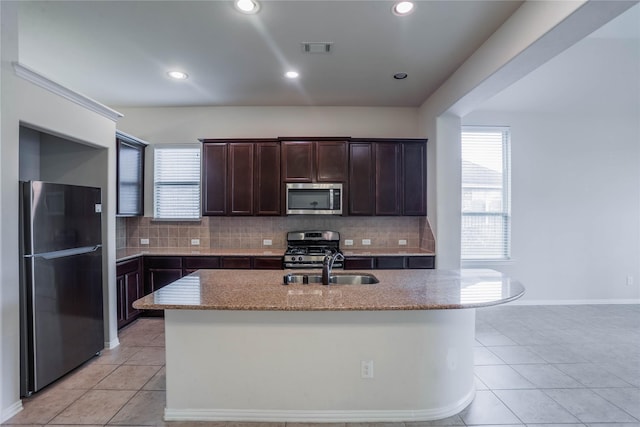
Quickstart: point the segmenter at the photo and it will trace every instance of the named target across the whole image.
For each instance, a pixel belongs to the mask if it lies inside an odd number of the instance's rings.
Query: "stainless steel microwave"
[[[331,215],[341,215],[342,211],[343,184],[339,183],[290,183],[286,185],[286,214]]]

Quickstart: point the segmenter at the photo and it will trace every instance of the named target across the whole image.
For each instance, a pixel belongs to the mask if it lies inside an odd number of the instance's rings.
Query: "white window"
[[[462,207],[461,256],[462,260],[504,260],[510,258],[510,231],[511,227],[510,206],[510,133],[508,128],[500,127],[477,127],[463,126],[461,135],[462,153]]]
[[[192,220],[200,218],[200,184],[201,150],[199,146],[186,145],[182,146],[155,146],[154,151],[154,218],[170,220]]]

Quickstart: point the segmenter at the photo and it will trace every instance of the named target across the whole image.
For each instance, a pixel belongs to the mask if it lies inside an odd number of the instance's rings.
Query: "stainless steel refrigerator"
[[[99,353],[104,347],[101,227],[101,188],[66,185],[37,181],[21,182],[21,287],[20,291],[21,341],[21,395],[26,396],[38,391]]]

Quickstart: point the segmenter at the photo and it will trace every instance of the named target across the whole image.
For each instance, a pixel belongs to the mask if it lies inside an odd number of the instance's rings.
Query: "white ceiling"
[[[593,33],[481,105],[475,111],[502,111],[587,114],[636,114],[640,125],[640,4],[637,4]]]
[[[20,63],[68,87],[110,106],[288,105],[372,106],[420,106],[520,5],[521,1],[418,1],[415,12],[403,18],[391,14],[392,0],[318,1],[307,0],[287,1],[265,0],[258,15],[249,16],[237,13],[230,0],[212,1],[20,1],[19,42]],[[334,50],[329,54],[303,54],[301,47],[302,42],[332,42]],[[165,74],[171,68],[180,68],[191,76],[183,82],[171,81]],[[302,74],[298,81],[286,80],[282,74],[291,67]],[[409,77],[402,81],[391,78],[397,72],[407,72]]]

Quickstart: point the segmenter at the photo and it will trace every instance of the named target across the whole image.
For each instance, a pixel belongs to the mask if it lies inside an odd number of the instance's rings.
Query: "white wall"
[[[105,213],[103,222],[104,270],[104,291],[108,298],[105,303],[107,310],[106,340],[117,339],[115,301],[115,121],[81,106],[18,77],[11,63],[18,60],[17,26],[18,22],[17,3],[0,1],[0,48],[0,198],[0,328],[2,335],[0,342],[0,422],[5,421],[21,409],[19,394],[19,261],[18,228],[19,132],[20,124],[74,141],[80,141],[100,148],[99,152],[108,152],[102,159],[103,167],[94,171],[103,189],[103,208]]]
[[[200,138],[274,138],[280,136],[341,136],[364,137],[390,137],[407,138],[418,137],[418,112],[416,108],[352,107],[195,107],[161,108],[123,108],[117,109],[125,115],[118,123],[118,129],[153,143],[179,143],[196,142]]]
[[[464,125],[502,125],[511,127],[512,153],[512,262],[489,264],[494,268],[519,279],[526,284],[527,292],[523,302],[564,302],[608,300],[628,300],[640,298],[640,128],[637,115],[619,116],[574,116],[534,113],[475,112],[463,117]],[[627,286],[627,276],[632,276],[635,284]]]
[[[451,267],[460,261],[460,248],[450,243],[460,239],[460,215],[451,214],[459,211],[460,197],[459,177],[460,171],[459,150],[451,149],[450,144],[459,144],[459,136],[455,137],[450,130],[454,116],[459,118],[474,110],[488,99],[538,67],[633,5],[633,2],[556,1],[534,2],[529,1],[524,3],[439,89],[426,100],[420,108],[420,134],[430,133],[430,143],[428,150],[430,169],[428,180],[428,214],[436,239],[437,266]]]

